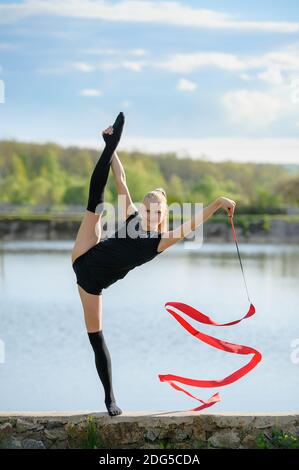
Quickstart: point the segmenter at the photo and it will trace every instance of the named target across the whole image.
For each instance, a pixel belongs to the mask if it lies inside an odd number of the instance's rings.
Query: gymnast
[[[125,121],[124,113],[120,112],[113,125],[104,130],[102,134],[105,144],[104,148],[94,168],[90,179],[88,201],[84,215],[76,237],[71,257],[83,310],[88,337],[94,352],[96,369],[104,389],[106,407],[109,415],[113,416],[121,414],[122,410],[117,406],[112,383],[112,368],[111,357],[102,331],[102,290],[124,277],[133,269],[153,259],[175,243],[181,240],[189,233],[215,213],[220,208],[225,209],[229,215],[233,215],[235,202],[225,197],[219,197],[190,219],[173,230],[168,230],[168,209],[166,192],[164,188],[158,187],[146,193],[138,210],[133,202],[127,185],[125,171],[117,154],[116,149],[121,138]],[[124,201],[125,221],[121,224],[120,228],[107,238],[101,240],[101,231],[100,224],[104,209],[104,192],[111,166],[114,175],[118,193]]]

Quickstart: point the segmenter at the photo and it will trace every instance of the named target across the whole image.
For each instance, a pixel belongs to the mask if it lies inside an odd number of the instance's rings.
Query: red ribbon
[[[160,382],[167,382],[175,389],[183,392],[202,403],[202,405],[187,411],[199,411],[213,405],[221,400],[219,393],[216,393],[207,400],[203,400],[198,398],[174,383],[174,381],[197,387],[216,387],[230,384],[238,380],[252,370],[262,359],[262,355],[256,350],[248,346],[237,344],[227,342],[208,335],[201,332],[196,329],[178,314],[169,307],[173,307],[199,322],[206,324],[217,326],[230,326],[238,323],[245,319],[254,315],[256,311],[254,306],[250,301],[250,306],[246,314],[241,319],[222,324],[216,322],[201,312],[190,306],[181,302],[167,302],[165,305],[166,310],[191,334],[198,339],[208,344],[213,347],[230,353],[247,355],[248,354],[253,354],[253,356],[247,364],[224,378],[216,380],[198,380],[179,376],[171,374],[158,375]],[[235,240],[248,297],[249,297],[238,247],[236,234],[231,215],[230,220],[232,228],[234,240]]]

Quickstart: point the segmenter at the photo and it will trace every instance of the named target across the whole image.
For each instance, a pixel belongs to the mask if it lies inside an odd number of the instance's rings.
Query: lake
[[[112,360],[114,391],[117,403],[125,411],[183,411],[199,406],[199,402],[159,381],[158,374],[173,374],[196,379],[221,379],[247,363],[251,357],[232,354],[213,348],[193,337],[163,308],[166,301],[179,301],[189,304],[221,323],[241,318],[249,307],[235,245],[206,243],[196,250],[186,249],[183,244],[174,245],[150,262],[134,269],[124,278],[103,291],[103,329]],[[0,337],[2,348],[0,367],[0,411],[106,411],[103,390],[95,369],[94,356],[88,339],[70,255],[73,242],[22,241],[0,243]],[[201,388],[177,384],[197,397],[207,399],[218,391],[223,399],[206,412],[298,412],[299,364],[299,331],[299,246],[239,244],[249,293],[257,314],[234,326],[220,327],[201,324],[182,314],[187,321],[200,331],[224,340],[253,347],[262,353],[263,359],[252,371],[233,384],[217,388]]]

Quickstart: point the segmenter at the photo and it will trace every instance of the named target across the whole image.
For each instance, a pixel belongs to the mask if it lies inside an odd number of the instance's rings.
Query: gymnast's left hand
[[[113,126],[109,126],[109,127],[102,131],[102,135],[107,134],[111,135],[112,133],[113,135]]]
[[[218,197],[217,200],[222,208],[226,210],[229,216],[233,217],[236,204],[236,202],[226,197]]]

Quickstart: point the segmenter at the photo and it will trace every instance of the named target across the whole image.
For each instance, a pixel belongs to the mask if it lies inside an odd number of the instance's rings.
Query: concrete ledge
[[[141,411],[135,412],[125,411],[119,416],[111,417],[105,412],[79,411],[81,412],[12,412],[0,413],[0,448],[91,448],[120,449],[141,448],[145,449],[174,448],[189,449],[198,448],[244,448],[277,447],[277,433],[280,433],[279,445],[295,447],[299,440],[299,413],[223,413],[179,412],[151,412]]]

